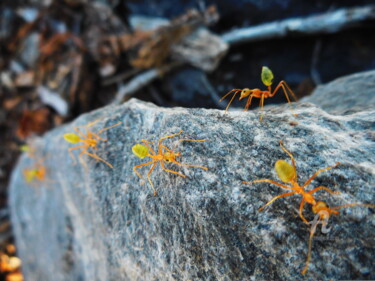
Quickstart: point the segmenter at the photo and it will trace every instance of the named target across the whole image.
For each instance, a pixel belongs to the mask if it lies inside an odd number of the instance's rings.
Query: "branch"
[[[138,75],[127,83],[126,85],[121,86],[114,99],[111,104],[120,104],[127,97],[131,95],[142,88],[147,85],[151,82],[164,74],[168,72],[172,69],[182,64],[180,63],[174,63],[158,69],[155,68],[144,72]]]
[[[221,38],[226,42],[233,45],[243,43],[254,42],[268,39],[281,38],[288,36],[288,35],[305,34],[334,33],[362,21],[375,19],[375,5],[369,5],[363,7],[345,8],[330,12],[302,18],[294,18],[263,24],[256,26],[238,29],[223,34]]]

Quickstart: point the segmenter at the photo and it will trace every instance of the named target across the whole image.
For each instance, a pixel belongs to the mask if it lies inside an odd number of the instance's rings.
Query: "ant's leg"
[[[308,222],[303,215],[303,209],[306,201],[303,199],[302,199],[299,210],[299,215],[303,221],[307,224],[309,224]]]
[[[102,120],[102,118],[98,119],[90,123],[83,127],[87,128],[86,129],[86,130],[87,137],[85,138],[91,138],[91,134],[93,134],[93,133],[89,131],[89,127],[90,127]]]
[[[222,97],[219,101],[220,102],[224,100],[227,96],[234,92],[234,94],[227,106],[225,110],[225,112],[227,112],[230,105],[233,101],[238,92],[242,91],[242,89],[233,89],[230,91]]]
[[[77,134],[83,138],[84,139],[88,138],[87,137],[84,133],[79,130],[80,127],[84,127],[82,126],[77,126],[79,127],[74,127],[74,131],[78,133]]]
[[[149,165],[155,162],[153,161],[151,161],[149,162],[135,166],[134,165],[133,170],[138,176],[140,178],[143,180],[144,180],[143,178],[137,170],[138,168]]]
[[[150,176],[155,167],[156,167],[157,163],[158,162],[154,163],[150,170],[149,171],[147,175],[148,180],[154,191],[154,196],[158,195],[157,194],[157,192],[151,180]]]
[[[98,156],[98,155],[90,153],[86,151],[82,151],[80,155],[81,156],[82,154],[86,154],[97,160],[102,162],[109,166],[111,168],[113,168],[113,166],[109,163],[103,159]]]
[[[86,151],[87,153],[87,151],[89,147],[86,145],[80,153],[78,157],[79,160],[82,165],[83,165],[86,172],[87,174],[88,170],[88,167],[85,161],[82,157],[82,156]]]
[[[293,107],[292,107],[290,99],[288,93],[288,89],[289,91],[295,100],[297,100],[297,99],[294,93],[286,83],[285,81],[281,81],[275,89],[273,93],[269,96],[272,97],[277,93],[277,91],[281,88],[282,88],[288,102],[291,106],[291,109],[293,113],[293,115],[297,116],[298,115],[293,112]]]
[[[227,112],[231,104],[235,98],[235,97],[239,91],[235,91],[234,94],[230,100],[225,110],[225,112]],[[232,92],[231,90],[230,94]]]
[[[105,131],[117,126],[120,126],[118,125],[122,124],[122,122],[119,122],[111,126],[101,129],[98,133],[98,135]]]
[[[250,106],[252,101],[253,95],[250,95],[247,102],[245,107],[244,110],[245,111],[247,111],[248,110]]]
[[[160,146],[169,152],[173,152],[174,151],[168,148],[164,145],[162,145]]]
[[[304,268],[301,272],[301,274],[305,275],[308,269],[311,258],[312,244],[313,237],[315,233],[316,232],[311,230],[310,233],[308,249],[308,253],[305,267]]]
[[[277,196],[275,197],[262,207],[258,209],[258,211],[262,211],[264,208],[272,203],[276,200],[280,198],[287,197],[292,195],[296,193],[297,192],[288,192],[290,193],[285,193]]]
[[[183,131],[184,130],[180,130],[179,132],[174,134],[163,137],[159,139],[159,144],[165,139],[173,137],[180,135]]]
[[[282,87],[285,95],[289,104],[290,104],[292,113],[295,116],[299,116],[295,113],[294,112],[293,106],[292,104],[287,93],[285,85],[287,85],[284,81],[280,81],[285,83],[281,84]],[[290,94],[291,92],[293,96],[296,101],[296,98],[294,94],[288,86],[286,87],[290,90]]]
[[[171,170],[165,168],[164,164],[165,163],[161,161],[161,166],[163,170],[169,172],[180,176],[184,178],[186,178],[186,176],[178,172]]]
[[[183,164],[179,162],[175,161],[171,161],[177,165],[187,167],[193,167],[200,168],[206,170],[208,170],[208,168],[203,166],[188,164]]]
[[[177,142],[181,143],[179,142],[186,141],[199,142],[203,142],[207,140],[205,139],[201,140],[193,139],[181,139]]]
[[[85,125],[78,126],[74,128],[74,129],[81,137],[86,138],[88,137],[78,129],[81,128],[88,128],[92,126],[102,120],[100,119],[98,119]],[[88,134],[88,129],[87,132]]]
[[[174,150],[177,145],[174,147],[173,150],[169,149],[169,147],[168,149],[165,145],[161,145],[161,150],[163,148],[170,153],[173,153],[173,151]],[[163,154],[163,152],[159,153],[162,154]]]
[[[80,127],[84,127],[88,128],[94,125],[102,120],[104,118],[100,118],[98,119],[93,121],[85,125],[79,126]]]
[[[331,194],[340,194],[340,192],[334,191],[332,191],[332,190],[328,188],[323,186],[320,186],[308,192],[310,194],[314,193],[322,189],[323,189],[330,193]]]
[[[168,138],[170,138],[180,135],[183,131],[184,130],[180,130],[179,132],[174,134],[163,137],[159,139],[158,146],[158,154],[161,154],[162,153],[162,149],[161,145],[162,141]]]
[[[241,89],[233,89],[230,91],[222,97],[219,101],[220,103],[222,101],[229,95],[233,92],[238,92],[243,90]]]
[[[82,145],[74,147],[68,149],[70,156],[72,159],[74,163],[74,165],[77,164],[76,158],[75,160],[73,153],[71,152],[76,149],[84,148],[86,145],[85,143],[84,145]]]
[[[272,180],[266,179],[262,179],[264,180],[257,180],[249,182],[244,181],[241,183],[245,184],[249,184],[249,185],[253,183],[257,183],[264,182],[270,183],[281,187],[287,189],[293,190],[293,188],[279,183]]]
[[[93,136],[99,140],[103,141],[107,141],[107,139],[105,139],[99,136],[99,134],[103,133],[105,131],[117,126],[121,124],[123,122],[119,122],[109,127],[101,129],[97,134],[96,134],[92,132],[87,133],[90,134],[92,136]]]
[[[99,135],[92,132],[88,132],[88,137],[86,138],[90,138],[94,137],[99,140],[103,141],[107,141],[107,139],[105,139],[99,136]]]
[[[280,147],[281,147],[283,151],[287,153],[291,159],[292,163],[293,166],[295,171],[296,177],[297,179],[297,170],[295,160],[292,154],[292,153],[289,152],[283,145],[283,143],[281,139],[280,142]]]
[[[340,166],[340,162],[337,162],[334,166],[330,166],[326,168],[322,169],[319,170],[310,177],[302,187],[303,188],[310,184],[315,178],[317,175],[321,173],[330,169],[336,168],[339,164]]]
[[[296,96],[287,83],[283,80],[279,83],[283,83],[282,84],[286,89],[287,87],[288,92],[292,95],[293,99],[296,101],[298,100]]]
[[[273,93],[269,96],[273,97],[281,87],[283,91],[289,104],[291,104],[291,102],[287,91],[284,85],[285,82],[283,81],[281,81],[275,89]]]
[[[141,140],[145,143],[148,143],[150,145],[154,145],[154,142],[153,141],[149,141],[144,139]]]
[[[150,145],[152,143],[146,140],[142,139],[142,141],[147,148],[148,148],[150,152],[154,155],[157,154],[155,152]]]
[[[352,204],[347,204],[338,206],[331,208],[331,210],[342,209],[340,208],[353,207],[358,206],[362,207],[375,208],[375,204],[370,204],[354,203],[350,203]]]
[[[264,108],[264,97],[263,93],[261,97],[260,104],[261,110],[260,121],[262,121]]]

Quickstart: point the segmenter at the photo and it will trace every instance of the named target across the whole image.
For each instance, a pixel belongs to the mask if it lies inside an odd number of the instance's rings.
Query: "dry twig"
[[[244,28],[236,29],[222,35],[222,39],[226,42],[232,45],[236,44],[260,41],[270,39],[286,37],[290,35],[305,34],[334,33],[345,28],[352,26],[357,23],[362,21],[375,19],[375,4],[361,7],[345,8],[334,11],[302,18],[293,18]]]
[[[157,78],[168,72],[172,69],[182,64],[180,63],[175,63],[156,69],[156,68],[148,70],[140,74],[131,80],[125,85],[121,86],[115,97],[115,98],[112,102],[112,104],[120,104],[124,99],[150,83]]]

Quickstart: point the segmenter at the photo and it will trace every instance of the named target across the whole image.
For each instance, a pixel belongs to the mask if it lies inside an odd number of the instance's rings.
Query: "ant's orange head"
[[[312,210],[314,213],[318,213],[320,211],[324,209],[327,209],[328,207],[326,203],[322,201],[318,201],[312,208]]]
[[[278,160],[275,164],[275,169],[279,178],[284,182],[286,183],[290,183],[292,181],[296,178],[296,172],[293,166],[291,165],[287,162],[283,160]]]
[[[274,77],[272,72],[268,67],[264,66],[262,68],[261,79],[264,85],[267,86],[271,86],[273,82],[273,79]]]
[[[175,161],[175,158],[181,156],[181,153],[179,152],[176,153],[172,152],[168,152],[164,153],[164,161],[167,162],[171,162]]]
[[[248,88],[244,88],[241,92],[239,99],[240,100],[244,98],[249,96],[252,92],[253,91]]]
[[[325,219],[329,218],[329,214],[332,213],[338,214],[338,212],[336,211],[332,211],[325,202],[321,201],[318,201],[312,208],[313,213],[317,213],[320,215],[321,219]]]
[[[141,144],[137,144],[133,146],[132,149],[133,154],[142,159],[146,157],[149,153],[149,149],[145,146]]]
[[[64,134],[64,136],[65,141],[66,141],[70,143],[73,143],[74,144],[79,142],[80,141],[80,137],[77,134],[73,133],[68,133]]]

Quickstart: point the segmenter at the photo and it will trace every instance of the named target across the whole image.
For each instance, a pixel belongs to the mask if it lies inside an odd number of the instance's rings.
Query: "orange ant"
[[[367,204],[355,203],[342,205],[331,208],[323,201],[318,201],[312,208],[313,214],[317,214],[313,222],[309,223],[312,225],[310,231],[309,243],[308,250],[308,254],[305,267],[300,273],[304,275],[307,272],[309,265],[311,257],[312,244],[312,240],[316,230],[318,224],[322,224],[322,233],[326,233],[330,230],[326,228],[328,223],[329,217],[333,214],[338,216],[339,212],[338,209],[357,206],[375,208],[375,204]]]
[[[150,176],[156,166],[158,162],[160,162],[161,168],[165,171],[178,175],[184,178],[186,177],[185,175],[176,171],[170,170],[166,168],[164,162],[171,162],[175,164],[181,166],[202,168],[200,169],[208,170],[208,168],[203,166],[187,164],[183,164],[177,161],[176,162],[176,158],[181,156],[181,152],[174,152],[174,150],[178,144],[184,141],[202,142],[207,140],[184,139],[180,139],[175,147],[172,149],[167,148],[166,146],[162,144],[162,141],[168,138],[171,138],[179,135],[184,131],[180,130],[181,132],[170,135],[161,138],[158,143],[158,152],[156,153],[151,147],[152,142],[142,139],[144,145],[140,144],[135,144],[132,148],[133,153],[138,157],[142,159],[149,156],[152,160],[149,162],[142,164],[133,167],[134,172],[143,180],[143,178],[137,170],[138,168],[153,164],[149,171],[147,175],[148,180],[150,184],[154,191],[154,196],[156,196],[157,192],[151,180]]]
[[[46,170],[45,165],[44,167],[41,163],[37,163],[36,168],[30,169],[26,169],[23,171],[24,177],[27,183],[29,183],[35,180],[36,179],[40,181],[41,181],[45,180]]]
[[[289,104],[291,103],[288,93],[289,92],[296,101],[297,99],[294,93],[290,88],[285,81],[281,80],[276,87],[273,92],[271,86],[273,83],[273,79],[274,77],[272,71],[267,67],[263,66],[262,69],[261,78],[263,83],[268,89],[263,91],[259,89],[251,89],[247,88],[241,89],[234,89],[229,92],[222,97],[219,102],[223,101],[226,97],[232,93],[234,93],[231,99],[226,108],[227,112],[230,105],[233,101],[238,92],[240,94],[239,101],[248,96],[248,99],[244,111],[248,110],[251,104],[253,98],[259,98],[260,100],[261,113],[260,118],[261,122],[263,117],[264,101],[265,98],[273,97],[281,87],[286,97]],[[293,115],[297,116],[296,114]]]
[[[249,182],[243,181],[244,184],[250,184],[254,183],[267,182],[281,187],[287,189],[292,190],[292,192],[282,194],[275,197],[271,200],[265,205],[258,210],[261,211],[276,200],[283,197],[287,197],[295,194],[299,194],[303,197],[300,206],[299,211],[299,215],[304,222],[308,225],[308,221],[304,218],[303,214],[303,209],[306,202],[314,206],[316,203],[313,193],[323,189],[332,194],[337,194],[340,192],[335,192],[323,186],[320,186],[308,192],[305,192],[304,188],[310,184],[315,178],[320,173],[336,167],[341,163],[337,162],[336,165],[325,168],[319,170],[315,173],[301,186],[297,183],[297,177],[296,164],[293,156],[283,145],[281,140],[280,142],[280,146],[284,152],[286,152],[290,157],[292,162],[292,166],[287,162],[283,160],[278,160],[275,164],[275,169],[277,174],[281,181],[291,184],[293,186],[287,186],[269,179],[256,180]]]
[[[27,183],[31,183],[35,180],[42,181],[46,181],[46,177],[47,171],[46,167],[42,164],[44,162],[45,158],[43,158],[38,161],[32,169],[24,169],[23,171],[23,175]]]
[[[84,153],[95,159],[104,163],[111,168],[114,167],[109,163],[103,159],[99,157],[96,153],[92,153],[88,152],[89,147],[90,148],[97,150],[97,145],[98,141],[106,141],[108,140],[98,136],[105,131],[117,126],[123,122],[119,122],[109,127],[101,129],[98,133],[93,133],[87,129],[101,120],[96,120],[86,125],[80,126],[75,127],[74,129],[78,134],[72,133],[68,133],[64,134],[64,139],[68,142],[75,144],[81,141],[83,144],[75,147],[69,148],[69,153],[74,162],[77,163],[72,152],[74,150],[78,149],[82,149],[79,155],[80,160]],[[86,135],[78,129],[83,127],[87,128],[86,129]]]

